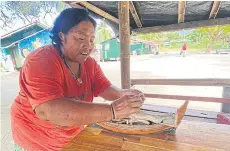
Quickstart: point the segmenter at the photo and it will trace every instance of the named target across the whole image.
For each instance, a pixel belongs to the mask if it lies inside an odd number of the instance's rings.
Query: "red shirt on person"
[[[27,150],[37,151],[54,150],[60,150],[84,128],[84,126],[68,127],[66,128],[60,127],[50,122],[40,120],[33,111],[39,105],[43,103],[54,99],[66,97],[73,97],[83,101],[92,102],[94,97],[98,96],[103,91],[111,85],[110,81],[105,77],[100,67],[93,58],[89,57],[82,65],[82,70],[81,74],[82,84],[81,84],[71,76],[57,50],[54,46],[44,46],[34,51],[29,55],[20,72],[20,91],[11,108],[11,121],[13,138],[16,144]]]
[[[187,47],[187,45],[185,43],[182,47],[182,50],[185,51],[186,51]]]

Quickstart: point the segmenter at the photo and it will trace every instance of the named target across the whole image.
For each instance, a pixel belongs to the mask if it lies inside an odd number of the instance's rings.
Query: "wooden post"
[[[121,70],[121,85],[123,89],[128,89],[131,87],[130,76],[130,28],[129,9],[129,1],[119,1],[118,4],[119,19],[120,45],[120,52]]]
[[[221,112],[228,113],[230,113],[230,103],[222,103],[221,110]],[[230,98],[230,87],[224,87],[223,89],[223,93],[222,94],[223,98]]]

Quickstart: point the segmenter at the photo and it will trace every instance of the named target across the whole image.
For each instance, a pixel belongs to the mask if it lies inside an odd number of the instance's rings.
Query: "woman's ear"
[[[63,42],[64,44],[65,39],[65,35],[61,32],[59,32],[59,36],[62,44]]]

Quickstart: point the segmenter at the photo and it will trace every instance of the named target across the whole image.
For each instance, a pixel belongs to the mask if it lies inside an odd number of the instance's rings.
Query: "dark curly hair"
[[[89,17],[89,13],[86,9],[74,8],[70,8],[63,10],[60,14],[56,19],[54,23],[53,27],[50,32],[51,34],[50,39],[51,37],[52,43],[58,50],[61,55],[60,45],[61,47],[61,41],[59,35],[60,32],[67,34],[69,30],[73,27],[77,25],[83,21],[90,21],[93,25],[96,30],[96,22],[90,15]]]

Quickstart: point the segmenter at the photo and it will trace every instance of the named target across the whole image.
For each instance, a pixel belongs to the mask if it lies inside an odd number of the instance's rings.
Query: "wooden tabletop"
[[[87,127],[67,145],[64,151],[126,151],[169,151],[173,150],[178,151],[230,151],[230,125],[226,125],[210,123],[199,122],[189,121],[182,121],[182,122],[177,129],[175,134],[164,134],[138,135],[130,135],[120,134],[112,132],[99,128]]]

